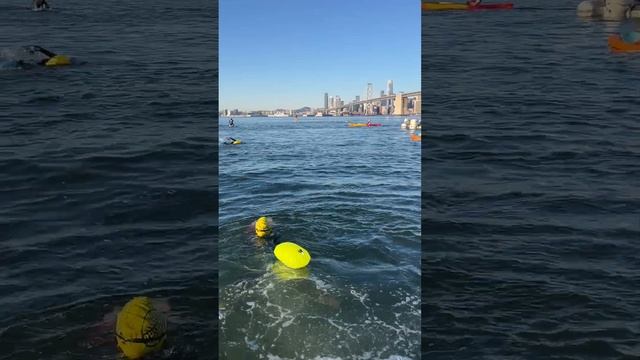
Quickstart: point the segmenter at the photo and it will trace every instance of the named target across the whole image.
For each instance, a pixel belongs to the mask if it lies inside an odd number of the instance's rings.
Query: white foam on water
[[[323,290],[326,292],[330,292],[330,291],[335,288],[333,287],[328,283],[314,276],[313,275],[310,279],[315,283],[317,289],[322,290]]]
[[[293,360],[291,359],[285,358],[275,355],[271,354],[267,354],[267,359],[270,360]]]
[[[321,279],[315,276],[305,280],[281,281],[270,271],[256,278],[244,279],[221,289],[221,303],[225,304],[224,311],[220,310],[220,332],[245,336],[244,341],[234,343],[231,338],[227,346],[240,347],[255,353],[256,358],[281,359],[314,359],[403,360],[417,357],[420,350],[420,297],[419,290],[398,289],[393,291],[354,285],[337,287],[328,279]],[[286,344],[304,344],[303,348],[294,349]],[[330,298],[329,302],[318,302],[318,296]],[[231,318],[239,324],[227,323]],[[395,299],[391,304],[386,298]],[[354,308],[353,304],[363,305]]]
[[[255,351],[259,349],[259,347],[255,339],[253,340],[249,340],[245,335],[244,341],[245,339],[245,343],[250,349]]]

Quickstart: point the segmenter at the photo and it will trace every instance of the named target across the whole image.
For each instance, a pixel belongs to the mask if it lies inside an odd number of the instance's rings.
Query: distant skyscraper
[[[328,102],[328,93],[324,93],[324,109],[327,110],[328,108],[329,103]]]
[[[331,96],[329,98],[329,108],[334,108],[334,98],[335,97]]]
[[[381,90],[380,93],[380,97],[383,97],[384,95],[384,90]]]
[[[358,94],[355,98],[355,101],[358,102],[360,101],[360,97]]]
[[[387,83],[387,94],[389,95],[393,95],[393,82],[392,80],[388,80]]]
[[[367,85],[366,100],[372,99],[373,97],[373,87],[372,83],[368,83]]]

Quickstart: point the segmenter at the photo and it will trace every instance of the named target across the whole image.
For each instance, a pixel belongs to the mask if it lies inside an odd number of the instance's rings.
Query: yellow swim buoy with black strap
[[[71,63],[71,61],[69,57],[64,55],[56,55],[52,57],[45,63],[45,66],[50,67],[68,65],[72,64]]]
[[[165,315],[155,309],[151,301],[148,297],[135,297],[128,302],[118,314],[116,324],[116,338],[118,346],[127,358],[134,360],[139,359],[148,354],[162,348],[166,339],[167,327],[167,321]]]
[[[266,217],[262,216],[256,221],[255,226],[255,231],[257,236],[261,238],[267,236],[271,234],[271,228]]]

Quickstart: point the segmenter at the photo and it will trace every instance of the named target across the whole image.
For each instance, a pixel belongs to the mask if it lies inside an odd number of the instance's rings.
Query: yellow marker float
[[[56,55],[49,59],[45,64],[45,66],[50,67],[60,66],[69,65],[71,64],[71,61],[69,57],[64,55]]]
[[[284,242],[277,245],[274,250],[274,254],[276,258],[280,261],[286,266],[292,269],[300,269],[306,267],[310,263],[311,257],[308,251],[296,244],[291,242]]]

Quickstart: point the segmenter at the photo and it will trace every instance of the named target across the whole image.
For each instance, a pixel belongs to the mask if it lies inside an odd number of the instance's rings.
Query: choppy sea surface
[[[217,63],[217,13],[214,1],[200,0],[180,2],[166,0],[133,2],[50,1],[53,10],[37,12],[29,10],[30,1],[8,0],[0,5],[0,98],[0,292],[0,359],[114,359],[117,353],[113,331],[113,311],[137,294],[166,300],[171,308],[168,343],[162,358],[212,359],[217,351],[215,313],[217,277],[216,261],[217,181],[216,113]],[[74,66],[55,68],[13,66],[17,48],[34,44],[74,58]]]
[[[220,119],[220,235],[219,253],[220,285],[220,357],[228,359],[419,359],[420,330],[420,143],[411,141],[408,133],[400,128],[402,117],[372,118],[372,123],[383,123],[382,127],[348,128],[347,122],[365,123],[365,118],[301,117],[297,122],[291,118],[235,118],[236,128],[227,127],[227,118]],[[263,244],[255,236],[250,224],[262,215],[272,218],[277,240],[297,243],[309,251],[313,259],[305,271],[286,270],[276,259],[269,242]],[[243,141],[241,145],[225,145],[221,142],[227,136]]]
[[[580,20],[576,15],[577,1],[521,1],[510,11],[458,12],[423,14],[423,124],[426,136],[423,145],[423,317],[422,332],[423,358],[434,359],[628,359],[640,357],[640,256],[640,108],[638,101],[640,54],[611,54],[607,48],[607,35],[616,31],[621,24]]]

